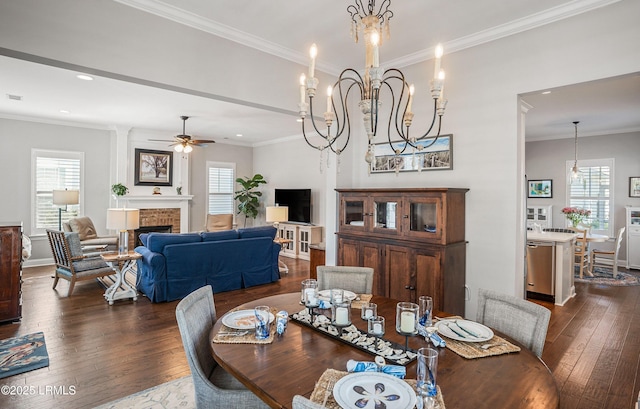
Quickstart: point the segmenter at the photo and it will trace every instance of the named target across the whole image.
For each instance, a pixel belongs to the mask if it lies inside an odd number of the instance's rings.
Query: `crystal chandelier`
[[[570,176],[570,184],[577,184],[579,185],[583,183],[583,176],[579,169],[577,165],[577,160],[578,138],[577,126],[579,123],[579,121],[574,121],[573,123],[575,128],[574,145],[574,164],[570,171],[569,178]]]
[[[431,82],[430,92],[434,102],[433,113],[430,125],[426,132],[420,135],[409,134],[414,114],[412,110],[414,87],[406,81],[404,74],[398,69],[392,68],[384,70],[379,64],[379,47],[382,42],[382,33],[390,37],[389,22],[394,13],[389,9],[391,0],[384,0],[377,9],[375,0],[369,0],[365,7],[362,0],[355,0],[354,4],[348,6],[347,10],[351,17],[351,35],[357,44],[362,33],[365,44],[365,65],[363,75],[353,68],[344,68],[335,84],[327,88],[326,110],[324,114],[324,122],[327,130],[320,130],[314,116],[314,99],[318,85],[318,79],[314,77],[317,48],[313,43],[310,52],[310,64],[307,76],[300,75],[300,94],[299,111],[302,122],[302,133],[308,145],[320,152],[322,162],[323,151],[329,149],[336,154],[339,162],[341,154],[349,143],[351,130],[350,116],[348,106],[348,97],[352,91],[359,95],[359,107],[363,115],[364,126],[368,139],[368,147],[364,159],[369,165],[369,171],[374,158],[374,142],[379,130],[379,118],[387,119],[386,114],[381,111],[382,102],[381,94],[385,94],[391,103],[388,109],[388,120],[386,132],[387,141],[395,155],[396,165],[401,157],[409,148],[413,153],[424,150],[434,144],[440,135],[442,117],[448,100],[444,99],[444,72],[440,68],[443,50],[441,45],[436,46],[434,76]],[[315,132],[308,134],[305,125],[307,114]],[[312,134],[319,136],[318,143],[312,143],[309,138]],[[434,135],[430,135],[435,126],[436,131]]]

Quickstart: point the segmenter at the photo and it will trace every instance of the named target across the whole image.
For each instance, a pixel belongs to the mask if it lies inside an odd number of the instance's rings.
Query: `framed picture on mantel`
[[[552,198],[552,180],[550,179],[548,180],[528,180],[528,198]]]
[[[135,170],[134,185],[161,186],[172,186],[172,165],[173,151],[164,151],[141,149],[135,149]]]

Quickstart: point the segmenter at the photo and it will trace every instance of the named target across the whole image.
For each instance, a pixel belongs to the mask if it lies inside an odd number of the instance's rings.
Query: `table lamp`
[[[278,228],[278,223],[288,221],[288,206],[268,206],[266,209],[266,223],[273,223],[274,227]]]
[[[53,204],[59,206],[59,221],[58,225],[59,231],[62,231],[61,220],[61,214],[63,210],[61,206],[64,206],[64,211],[67,212],[67,205],[72,205],[79,204],[79,190],[70,190],[67,189],[63,190],[53,190]]]
[[[107,229],[118,230],[119,232],[119,242],[118,251],[120,255],[128,254],[128,230],[134,230],[139,228],[139,209],[127,208],[110,208],[107,212]]]

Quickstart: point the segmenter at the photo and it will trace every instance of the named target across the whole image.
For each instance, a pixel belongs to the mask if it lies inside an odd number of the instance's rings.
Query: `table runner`
[[[321,405],[324,403],[326,408],[331,409],[341,409],[341,406],[338,405],[333,396],[333,387],[338,380],[349,374],[349,372],[332,369],[326,369],[317,382],[313,391],[310,397],[310,400]],[[439,386],[437,386],[437,393],[435,409],[446,409],[441,391]],[[416,379],[403,379],[415,390],[416,385]]]
[[[269,344],[274,341],[276,332],[276,322],[274,321],[270,327],[270,334],[267,339],[261,340],[256,339],[254,329],[249,329],[247,335],[237,336],[219,336],[218,333],[236,333],[241,331],[228,327],[223,324],[212,340],[215,343],[240,344]],[[270,306],[270,312],[276,316],[278,310]],[[239,310],[241,308],[236,308],[229,311],[232,312]]]

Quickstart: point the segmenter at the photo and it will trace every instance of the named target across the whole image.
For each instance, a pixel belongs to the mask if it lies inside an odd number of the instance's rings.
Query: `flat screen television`
[[[287,206],[289,219],[290,222],[311,223],[311,189],[275,189],[275,203],[280,206]]]

